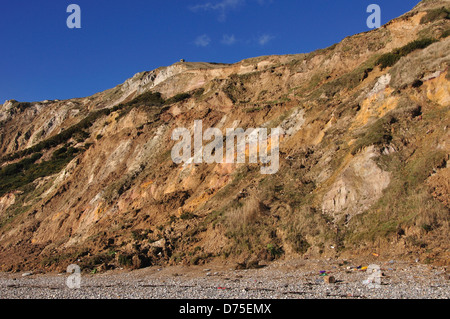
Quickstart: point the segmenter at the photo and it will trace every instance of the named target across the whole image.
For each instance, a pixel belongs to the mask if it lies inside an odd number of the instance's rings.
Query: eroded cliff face
[[[292,256],[323,257],[378,253],[384,256],[397,255],[444,263],[448,261],[449,199],[449,85],[450,37],[446,37],[450,23],[442,14],[429,21],[433,10],[444,10],[445,1],[424,1],[412,11],[376,30],[346,38],[340,44],[308,54],[252,58],[232,65],[184,62],[138,74],[115,88],[85,98],[27,103],[7,100],[0,110],[0,149],[3,181],[0,196],[0,266],[4,270],[38,267],[63,268],[76,261],[87,269],[130,266],[136,268],[163,263],[198,264],[214,258],[249,265],[259,261]],[[194,121],[202,119],[204,128],[217,127],[225,134],[227,128],[282,128],[279,171],[272,175],[260,175],[260,164],[174,164],[171,158],[172,132],[181,126],[193,131]],[[423,37],[432,37],[435,42],[405,54],[389,67],[381,69],[379,58]]]

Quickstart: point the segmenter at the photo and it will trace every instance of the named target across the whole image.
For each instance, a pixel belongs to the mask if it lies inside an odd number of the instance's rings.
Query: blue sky
[[[132,0],[125,1],[111,0],[26,0],[1,0],[0,5],[2,16],[0,23],[0,105],[7,99],[15,99],[21,101],[39,101],[47,99],[64,99],[87,96],[113,87],[139,72],[173,64],[179,60],[234,63],[243,59],[262,55],[303,53],[326,47],[341,41],[344,37],[369,30],[365,22],[369,15],[366,11],[368,4],[375,3],[381,7],[382,24],[412,9],[420,0],[317,0],[313,1],[293,0]],[[69,4],[78,4],[81,9],[81,29],[69,29],[65,23],[69,15],[66,11]]]

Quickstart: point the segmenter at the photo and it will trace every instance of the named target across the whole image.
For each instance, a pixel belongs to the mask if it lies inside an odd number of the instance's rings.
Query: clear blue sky
[[[366,24],[368,4],[380,4],[383,24],[413,8],[420,0],[308,0],[115,0],[13,0],[0,0],[0,103],[9,98],[21,101],[39,101],[47,99],[63,99],[88,96],[120,84],[135,73],[173,64],[179,60],[234,63],[243,59],[262,55],[303,53],[326,47],[341,41],[344,37],[369,30]],[[67,17],[71,14],[66,12],[67,6],[73,3],[81,7],[81,29],[69,29],[66,25]]]

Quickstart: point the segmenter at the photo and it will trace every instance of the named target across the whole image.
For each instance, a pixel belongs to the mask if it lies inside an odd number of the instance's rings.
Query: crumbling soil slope
[[[75,262],[87,270],[98,271],[116,267],[140,268],[158,264],[201,264],[213,259],[249,268],[276,259],[293,257],[318,258],[377,255],[381,257],[400,256],[407,259],[449,264],[449,217],[450,91],[448,66],[450,61],[449,10],[447,1],[423,1],[410,12],[375,30],[345,38],[336,45],[307,54],[257,57],[229,65],[183,62],[136,75],[117,87],[85,98],[27,103],[7,100],[0,109],[0,244],[0,269],[4,271],[29,268],[62,269]],[[173,129],[180,127],[193,128],[195,120],[202,120],[204,129],[215,126],[225,134],[227,128],[281,127],[284,131],[280,144],[280,169],[275,175],[261,175],[260,164],[175,164],[171,158]]]

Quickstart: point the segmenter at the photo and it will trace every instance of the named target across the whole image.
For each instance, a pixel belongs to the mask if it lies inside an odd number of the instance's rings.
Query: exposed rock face
[[[412,11],[376,30],[349,37],[329,48],[306,54],[252,58],[233,64],[217,64],[184,62],[137,74],[117,87],[85,98],[25,103],[6,101],[0,109],[0,183],[0,268],[4,270],[32,267],[61,267],[76,262],[87,268],[109,269],[114,266],[140,268],[151,264],[170,263],[198,264],[221,256],[246,264],[294,255],[321,256],[363,253],[375,247],[386,254],[421,255],[434,261],[448,260],[449,203],[448,162],[450,152],[449,87],[450,37],[442,36],[450,27],[450,20],[443,18],[429,19],[431,10],[442,8],[446,1],[423,1]],[[176,142],[170,138],[175,128],[185,127],[193,134],[194,120],[203,120],[203,128],[216,127],[225,135],[227,128],[282,128],[284,133],[280,138],[280,168],[275,175],[260,175],[261,164],[173,164],[171,151]],[[390,67],[380,68],[378,58],[424,36],[431,35],[437,41],[402,56]]]
[[[322,207],[324,212],[332,215],[337,219],[341,218],[344,214],[347,223],[353,216],[364,212],[382,196],[384,190],[389,186],[390,180],[390,174],[380,169],[372,158],[376,156],[373,147],[366,149],[361,153],[354,157],[350,162],[343,170],[324,197]]]
[[[9,193],[4,196],[0,198],[0,212],[3,212],[7,210],[10,206],[14,204],[16,199],[16,195],[13,193]]]

